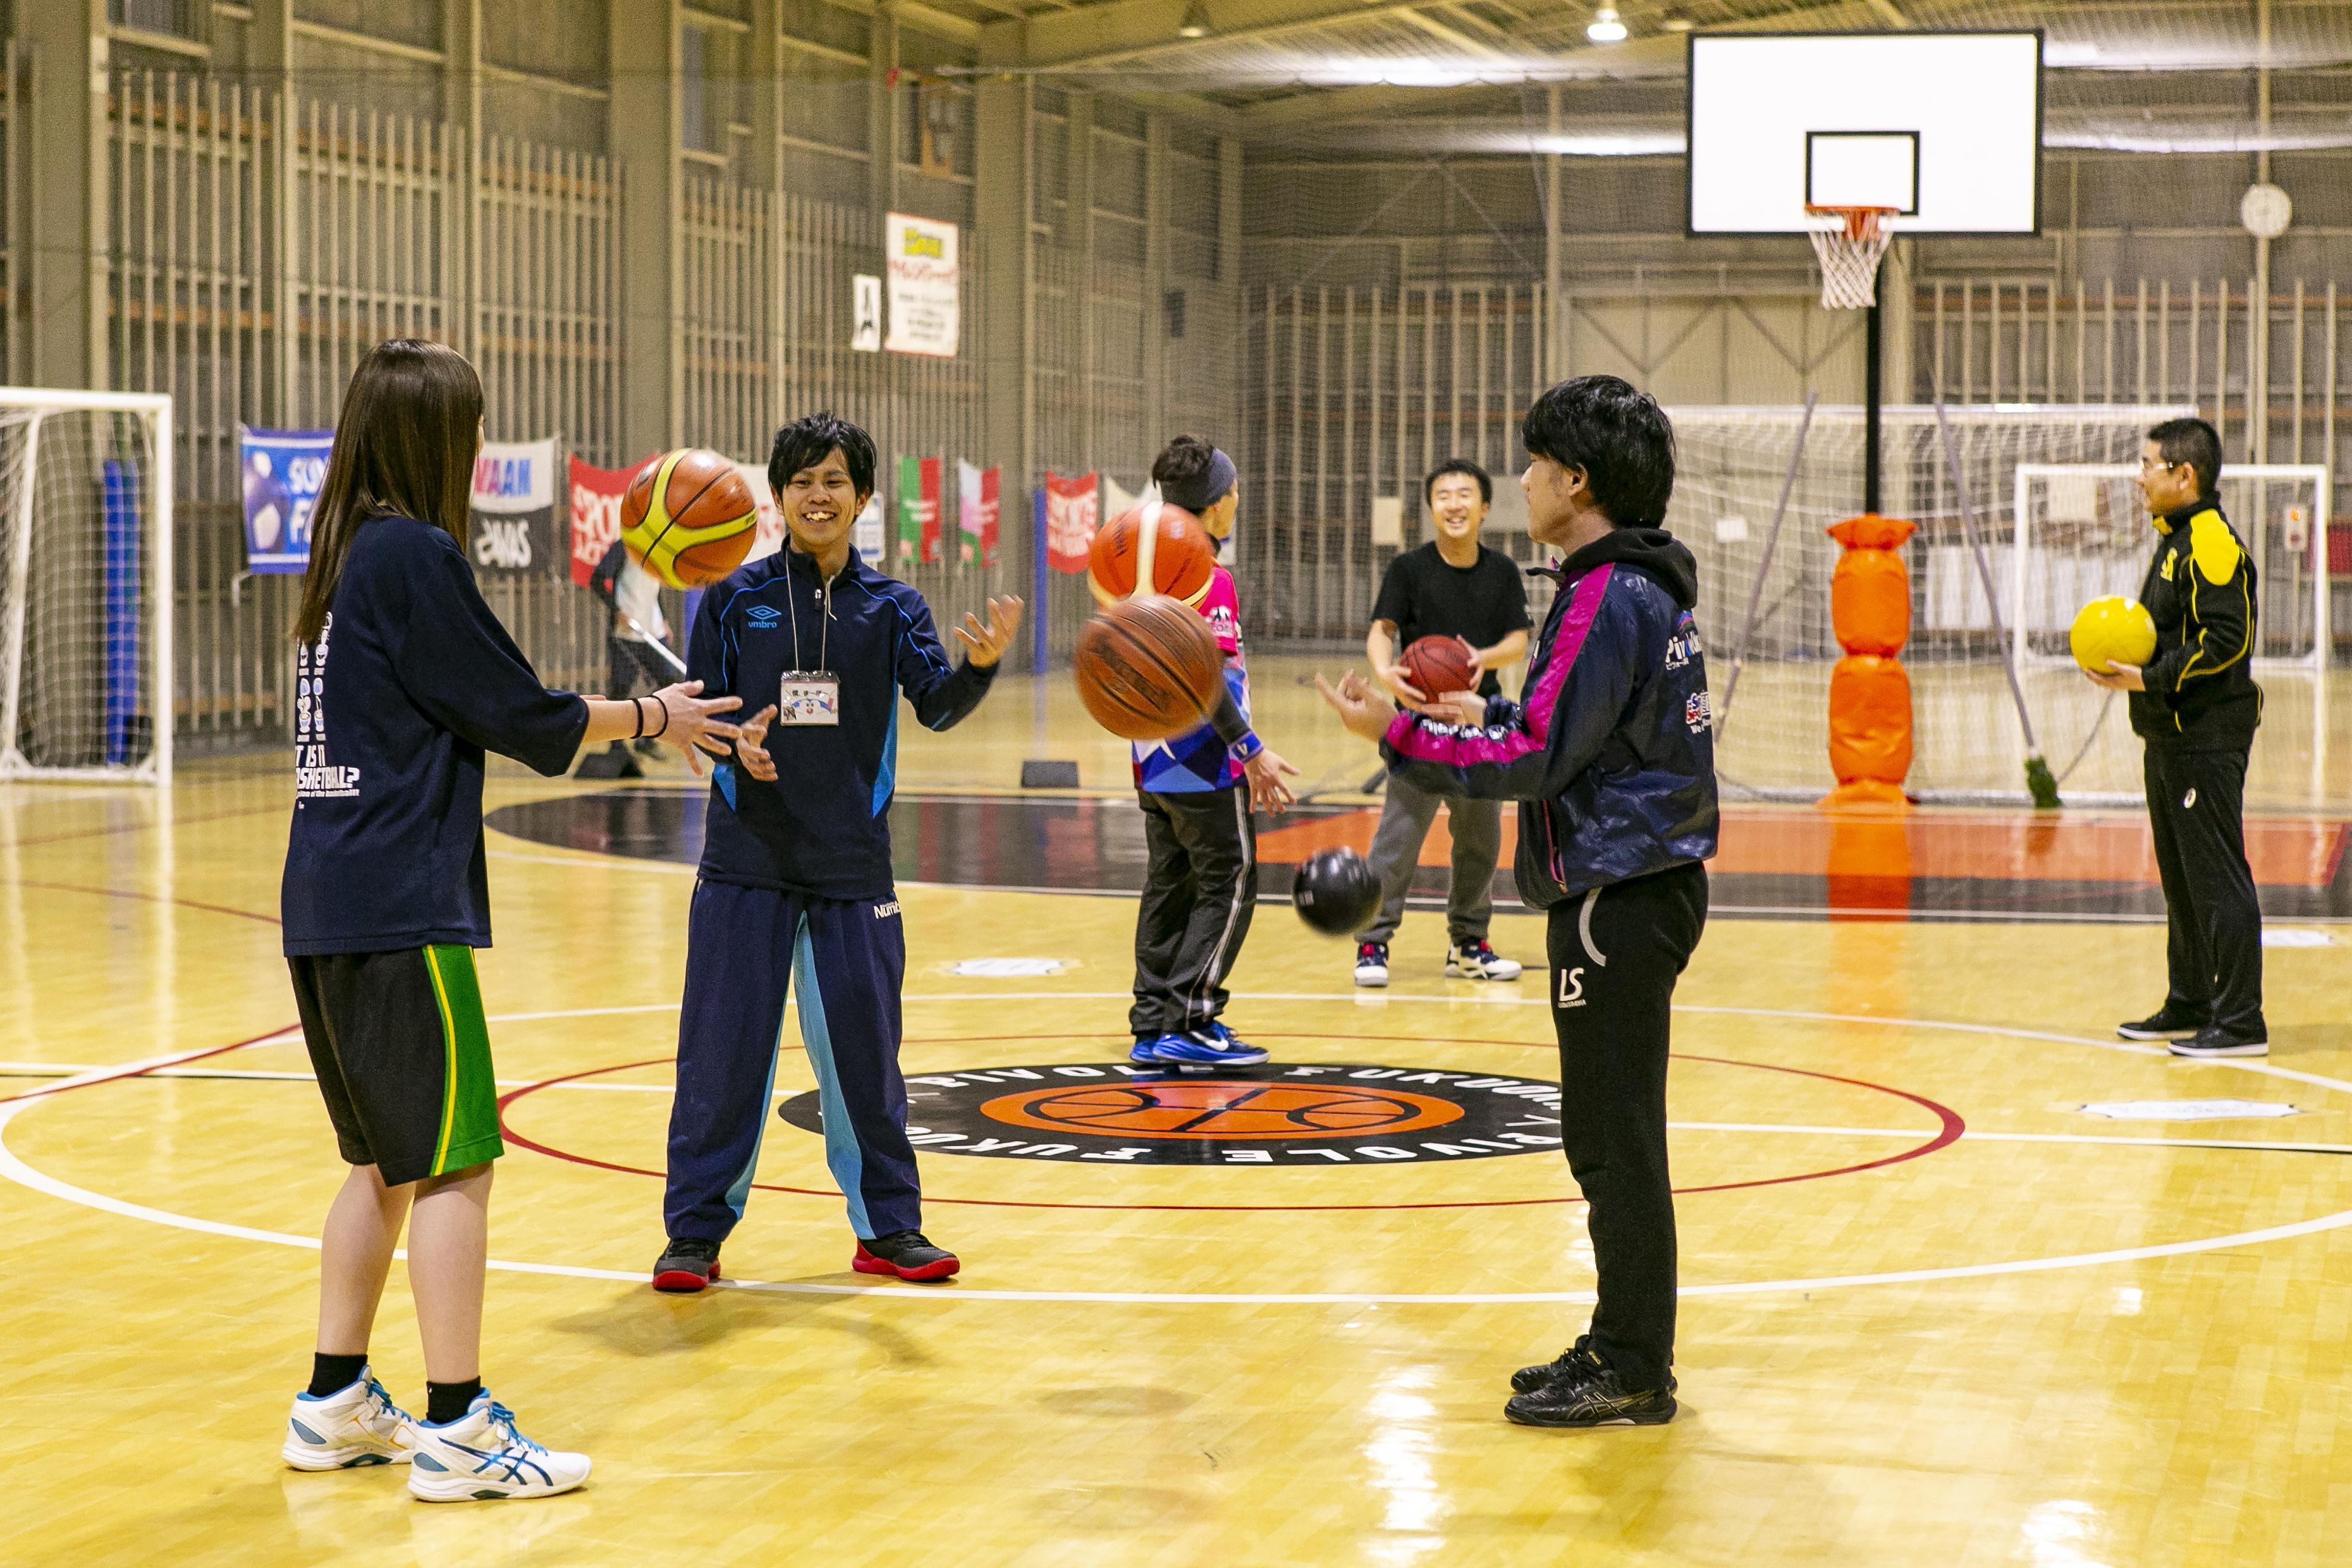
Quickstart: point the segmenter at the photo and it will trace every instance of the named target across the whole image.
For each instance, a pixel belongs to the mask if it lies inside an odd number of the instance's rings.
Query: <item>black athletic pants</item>
[[[2262,1004],[2261,918],[2254,882],[2243,850],[2242,795],[2249,753],[2242,752],[2175,752],[2150,747],[2145,752],[2145,782],[2159,873],[2168,908],[2168,1005],[2241,1037],[2267,1038]]]
[[[1672,1365],[1677,1289],[1675,1224],[1667,1156],[1666,1095],[1671,995],[1703,931],[1709,897],[1704,866],[1692,863],[1594,890],[1549,910],[1550,997],[1561,1058],[1561,1135],[1569,1164],[1587,1203],[1587,1224],[1598,1274],[1598,1300],[1591,1327],[1592,1352],[1632,1387],[1663,1388]]]
[[[1250,929],[1258,890],[1255,827],[1245,783],[1227,788],[1188,793],[1138,792],[1147,830],[1148,867],[1138,917],[1131,1030],[1139,1038],[1198,1028],[1216,1018],[1230,997],[1224,984]]]

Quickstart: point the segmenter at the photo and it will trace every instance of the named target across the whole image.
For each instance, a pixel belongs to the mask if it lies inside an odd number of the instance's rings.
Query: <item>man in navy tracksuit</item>
[[[719,1247],[744,1212],[771,1102],[788,993],[796,996],[801,1038],[817,1081],[828,1167],[846,1200],[857,1271],[932,1281],[956,1273],[959,1259],[921,1235],[919,1185],[898,1059],[904,943],[887,827],[901,693],[928,729],[947,730],[979,706],[1022,615],[1019,599],[992,600],[988,625],[969,615],[956,632],[968,658],[951,668],[919,592],[862,563],[850,548],[852,525],[872,493],[877,454],[862,429],[819,414],[781,428],[772,452],[770,479],[791,537],[786,550],[740,570],[705,593],[690,635],[688,668],[709,693],[736,695],[759,710],[742,729],[732,761],[715,768],[692,910],[664,1209],[668,1242],[654,1271],[657,1289],[698,1291],[719,1275]]]
[[[1555,1361],[1517,1372],[1505,1414],[1517,1423],[1552,1427],[1664,1423],[1675,1414],[1672,1358],[1676,1300],[1675,1219],[1667,1163],[1665,1102],[1671,994],[1704,929],[1717,820],[1711,715],[1696,620],[1696,573],[1693,555],[1660,526],[1674,481],[1673,430],[1656,402],[1613,376],[1586,376],[1552,387],[1524,420],[1531,536],[1561,550],[1557,594],[1530,662],[1523,701],[1466,693],[1402,714],[1352,673],[1325,694],[1352,731],[1381,742],[1394,773],[1426,792],[1520,800],[1517,887],[1528,905],[1549,911],[1550,1005],[1562,1062],[1562,1146],[1586,1201],[1599,1286],[1591,1331]]]

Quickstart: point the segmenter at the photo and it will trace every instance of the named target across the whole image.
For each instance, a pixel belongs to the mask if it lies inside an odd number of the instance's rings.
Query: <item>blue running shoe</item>
[[[1179,1033],[1166,1033],[1156,1036],[1137,1037],[1129,1054],[1129,1062],[1140,1066],[1154,1066],[1186,1059],[1175,1057],[1164,1057],[1160,1054],[1163,1048],[1187,1048],[1194,1043],[1188,1037]]]
[[[1241,1040],[1223,1023],[1213,1022],[1182,1035],[1164,1036],[1153,1042],[1156,1060],[1161,1063],[1212,1067],[1245,1067],[1265,1062],[1268,1052]]]

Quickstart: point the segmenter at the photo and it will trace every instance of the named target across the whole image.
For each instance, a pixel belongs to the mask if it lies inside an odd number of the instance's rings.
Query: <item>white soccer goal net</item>
[[[173,711],[172,673],[172,405],[168,396],[0,388],[0,778],[170,783]]]
[[[1854,406],[1794,407],[1693,407],[1674,409],[1678,471],[1668,526],[1697,553],[1702,577],[1701,619],[1717,715],[1719,771],[1729,797],[1816,799],[1833,784],[1826,757],[1829,675],[1842,654],[1830,625],[1830,583],[1841,549],[1824,531],[1863,509],[1865,412]],[[1971,547],[1934,407],[1902,405],[1882,409],[1882,513],[1917,525],[1902,553],[1910,570],[1914,616],[1903,655],[1914,697],[1914,754],[1906,789],[1929,800],[2025,801],[2024,740],[2006,668],[2018,645],[2016,547],[2021,500],[2020,473],[2089,466],[2129,475],[2146,429],[2185,410],[2148,406],[1969,406],[1946,410],[1984,564]],[[2053,771],[2063,770],[2099,721],[2102,694],[2070,669],[2041,663],[2019,669],[2041,751]],[[2027,574],[2053,607],[2028,616],[2027,647],[2064,649],[2064,627],[2083,599],[2105,592],[2134,593],[2154,540],[2133,507],[2113,510],[2112,553],[2138,563],[2123,583],[2074,594],[2083,579],[2071,564]],[[2002,596],[2002,633],[1996,636],[1979,574],[1988,570]],[[2120,702],[2106,725],[2131,743]],[[2128,793],[2100,768],[2096,793]],[[1775,540],[1772,527],[1784,485],[1789,498]],[[2063,599],[2054,644],[2048,630]]]

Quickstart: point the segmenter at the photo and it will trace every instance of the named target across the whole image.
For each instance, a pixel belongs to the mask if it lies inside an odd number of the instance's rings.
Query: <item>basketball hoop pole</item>
[[[1882,488],[1881,439],[1883,397],[1882,316],[1874,281],[1872,302],[1867,308],[1865,325],[1865,426],[1864,430],[1864,511],[1870,514],[1881,514]]]

